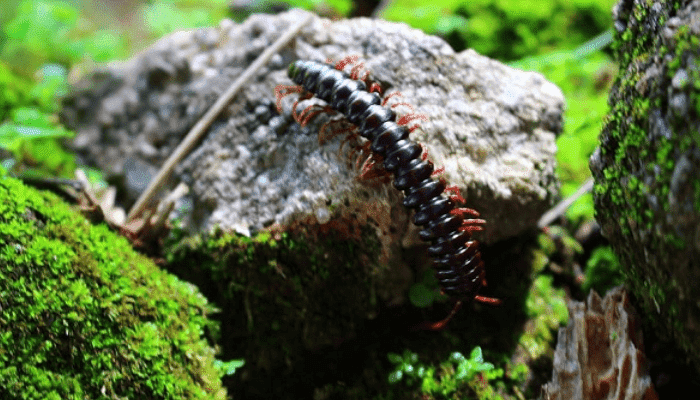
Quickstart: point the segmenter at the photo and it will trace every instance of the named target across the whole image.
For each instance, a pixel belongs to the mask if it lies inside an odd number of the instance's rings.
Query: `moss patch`
[[[0,399],[90,399],[111,398],[155,399],[223,399],[227,396],[221,385],[219,373],[214,366],[214,351],[202,337],[202,333],[210,324],[205,315],[213,310],[194,287],[157,268],[150,260],[133,251],[127,241],[102,226],[93,226],[53,195],[36,191],[10,178],[0,178]]]
[[[700,165],[700,111],[696,105],[700,96],[700,34],[687,22],[697,17],[687,3],[666,1],[659,2],[623,1],[617,7],[617,33],[613,43],[621,66],[609,99],[611,109],[601,136],[600,151],[591,160],[591,167],[596,178],[595,197],[597,218],[625,270],[625,279],[632,292],[639,299],[645,315],[661,336],[674,342],[697,362],[700,351],[700,308],[695,301],[700,294],[695,283],[699,278],[700,253],[696,245],[699,233],[696,228],[700,222],[700,179],[697,175]]]
[[[166,248],[169,269],[185,279],[196,283],[222,311],[218,316],[221,322],[220,344],[225,358],[246,359],[245,372],[226,381],[234,397],[261,398],[289,398],[289,394],[311,392],[325,374],[341,371],[347,366],[340,364],[321,367],[312,361],[313,354],[353,338],[370,317],[377,312],[376,280],[384,269],[377,267],[379,244],[368,239],[377,235],[368,231],[348,238],[347,231],[327,230],[316,226],[283,233],[262,232],[253,237],[221,231],[185,237],[175,237]],[[276,385],[267,384],[272,378]]]

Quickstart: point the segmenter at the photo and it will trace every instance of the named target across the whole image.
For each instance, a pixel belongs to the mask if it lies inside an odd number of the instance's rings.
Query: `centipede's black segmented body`
[[[349,122],[357,126],[359,135],[371,142],[371,151],[383,161],[383,168],[393,174],[393,186],[404,193],[403,205],[416,211],[412,222],[421,229],[419,233],[421,239],[429,244],[428,250],[440,285],[444,293],[460,300],[470,300],[476,297],[483,283],[484,269],[477,243],[471,239],[471,230],[463,228],[476,220],[465,219],[458,208],[452,199],[443,195],[447,186],[444,180],[433,178],[434,164],[421,155],[423,150],[421,145],[409,139],[410,128],[397,122],[397,114],[389,107],[382,105],[382,97],[377,93],[368,91],[366,81],[355,79],[330,65],[311,61],[295,61],[288,69],[289,77],[304,89],[327,103],[333,109],[343,114]]]

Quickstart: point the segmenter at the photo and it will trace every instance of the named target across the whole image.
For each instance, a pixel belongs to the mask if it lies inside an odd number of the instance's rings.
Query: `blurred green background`
[[[1,166],[15,175],[30,175],[71,177],[76,166],[71,154],[61,150],[61,138],[69,138],[74,134],[61,126],[57,117],[62,98],[68,90],[69,70],[75,77],[89,70],[95,64],[128,57],[167,33],[179,30],[216,25],[223,17],[241,21],[254,12],[278,12],[291,7],[302,7],[332,18],[362,15],[403,22],[429,33],[443,37],[457,52],[468,48],[521,69],[539,71],[562,89],[566,97],[565,131],[558,139],[558,173],[563,184],[562,196],[569,195],[590,176],[587,164],[607,109],[607,92],[616,68],[606,48],[610,38],[612,0],[559,0],[532,2],[509,0],[477,0],[473,1],[437,0],[428,3],[418,0],[375,1],[317,0],[276,1],[264,0],[182,0],[160,1],[114,0],[109,1],[3,0],[0,16],[0,158]],[[587,194],[573,205],[566,215],[576,223],[593,218],[592,199]]]

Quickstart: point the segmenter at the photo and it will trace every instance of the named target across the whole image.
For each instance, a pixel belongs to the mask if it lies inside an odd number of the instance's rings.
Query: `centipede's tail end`
[[[499,305],[503,302],[502,301],[501,299],[488,297],[478,295],[474,297],[474,300],[483,304],[495,305]]]
[[[462,300],[458,300],[450,313],[447,317],[442,320],[435,322],[430,322],[426,321],[416,326],[411,330],[415,331],[420,331],[424,330],[437,331],[444,329],[451,320],[457,313],[461,309],[463,301]],[[474,297],[474,300],[481,303],[495,306],[496,305],[500,305],[503,301],[501,299],[488,297],[478,295]]]
[[[450,313],[447,317],[440,321],[434,322],[430,322],[426,321],[416,326],[412,329],[413,331],[426,330],[437,331],[442,330],[457,313],[461,308],[462,304],[462,300],[458,300]]]

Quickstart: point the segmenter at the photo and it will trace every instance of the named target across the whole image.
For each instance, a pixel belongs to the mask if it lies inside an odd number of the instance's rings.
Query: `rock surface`
[[[653,324],[653,328],[662,339],[677,344],[700,371],[700,287],[696,284],[700,279],[700,135],[700,6],[697,1],[674,3],[624,0],[617,4],[614,11],[617,56],[621,64],[619,73],[610,95],[611,111],[600,138],[601,144],[590,160],[590,165],[597,184],[594,191],[597,218],[626,270],[629,288],[639,300],[643,312]]]
[[[637,399],[652,400],[658,398],[649,377],[643,347],[643,340],[637,317],[629,302],[628,295],[621,286],[608,292],[603,300],[595,291],[591,291],[586,303],[572,301],[569,305],[570,322],[568,326],[559,330],[557,346],[554,357],[554,369],[552,381],[543,387],[544,400],[602,400],[607,399],[630,400]]]
[[[401,24],[365,19],[335,21],[316,18],[258,73],[258,77],[246,85],[211,128],[200,146],[178,167],[175,178],[190,184],[194,211],[187,216],[191,227],[208,229],[216,225],[248,234],[274,224],[288,225],[305,221],[325,222],[350,213],[362,220],[369,218],[383,231],[402,232],[395,242],[414,243],[417,235],[411,231],[398,194],[389,184],[378,187],[356,181],[358,171],[347,165],[347,148],[339,156],[340,136],[319,147],[318,134],[324,115],[303,128],[291,119],[292,95],[284,101],[281,115],[275,108],[274,87],[292,84],[286,75],[287,66],[296,59],[335,60],[357,54],[386,93],[400,91],[404,100],[430,119],[412,137],[426,145],[432,160],[445,167],[444,176],[450,184],[460,186],[469,206],[479,210],[489,223],[480,239],[490,242],[508,237],[532,227],[559,194],[555,171],[555,135],[560,132],[563,98],[560,90],[537,73],[518,71],[470,51],[456,53],[443,41]],[[110,65],[81,83],[65,111],[66,120],[79,134],[74,144],[84,159],[124,182],[133,201],[193,124],[240,73],[291,24],[306,12],[294,10],[277,16],[257,15],[240,24],[224,21],[217,27],[172,34],[126,63]],[[389,227],[379,220],[404,222]],[[409,112],[405,106],[396,111]]]

